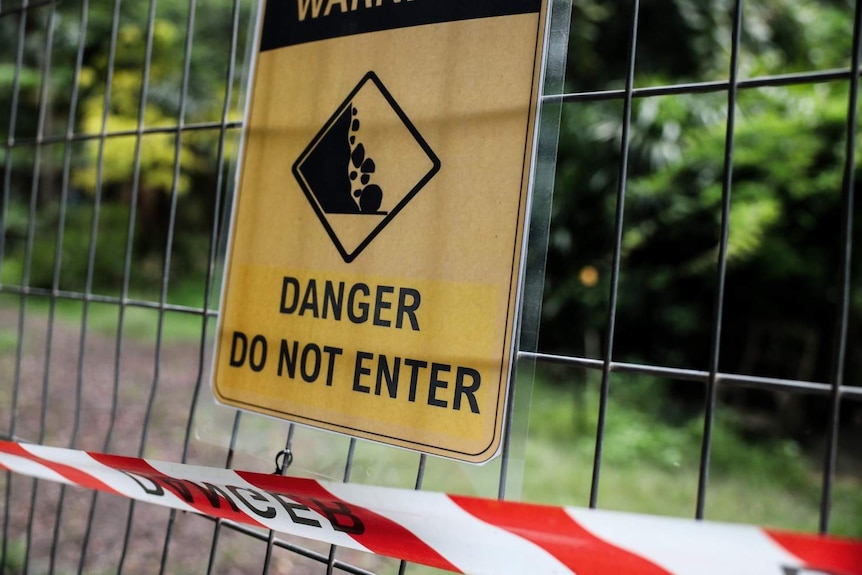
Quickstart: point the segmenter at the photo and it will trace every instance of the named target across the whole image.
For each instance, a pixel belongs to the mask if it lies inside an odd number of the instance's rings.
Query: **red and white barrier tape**
[[[563,507],[555,507],[314,480],[171,463],[0,441],[0,468],[43,479],[76,485],[185,511],[190,511],[462,573],[496,575],[529,573],[595,575],[635,574],[640,575],[862,575],[862,542],[823,536],[795,534],[756,527]]]

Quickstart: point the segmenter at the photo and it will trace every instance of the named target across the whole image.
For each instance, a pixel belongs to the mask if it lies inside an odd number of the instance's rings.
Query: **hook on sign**
[[[279,475],[283,475],[285,471],[289,468],[293,460],[293,453],[287,448],[278,452],[275,457],[276,468],[273,474]]]

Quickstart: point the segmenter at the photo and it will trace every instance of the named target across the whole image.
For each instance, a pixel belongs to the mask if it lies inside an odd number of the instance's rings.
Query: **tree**
[[[796,86],[741,90],[737,104],[727,286],[720,369],[783,377],[830,381],[837,290],[842,177],[848,81],[813,84],[802,81]],[[715,286],[727,101],[725,92],[651,97],[634,102],[615,350],[614,359],[707,369]],[[565,104],[552,221],[542,336],[544,349],[572,353],[591,352],[582,335],[605,330],[622,120],[621,100]],[[746,2],[739,72],[742,77],[849,67],[852,9],[848,2]],[[641,4],[635,85],[664,85],[727,79],[732,2],[668,0]],[[567,79],[568,91],[620,88],[626,64],[625,40],[630,26],[630,4],[576,1]],[[854,294],[853,325],[862,317],[862,299]]]
[[[59,225],[57,208],[63,152],[70,151],[73,155],[63,251],[63,288],[75,290],[83,288],[94,203],[100,203],[96,282],[98,290],[118,291],[123,269],[115,261],[123,258],[128,217],[135,188],[137,216],[134,256],[144,289],[158,289],[174,181],[176,125],[221,122],[230,52],[233,0],[220,0],[199,5],[195,13],[189,78],[183,117],[179,117],[189,4],[176,0],[120,3],[115,27],[114,2],[52,4],[54,28],[50,38],[54,60],[49,71],[46,135],[63,135],[69,122],[75,135],[110,134],[105,140],[90,138],[78,145],[45,147],[54,157],[42,161],[37,243],[32,253],[31,286],[50,287],[53,280],[54,242]],[[183,133],[176,190],[182,199],[179,220],[188,233],[177,235],[174,247],[175,275],[193,276],[204,272],[207,258],[199,253],[206,250],[216,196],[218,130]],[[16,111],[16,139],[35,137],[42,86],[40,69],[46,46],[49,10],[23,11],[18,18],[0,18],[0,35],[9,55],[17,54],[18,23],[25,21],[24,59],[19,78],[19,105]],[[32,148],[15,147],[11,161],[3,161],[4,169],[12,172],[6,234],[12,261],[3,277],[23,268],[23,246],[27,228]],[[0,108],[11,109],[15,64],[0,61]],[[142,128],[165,128],[141,137],[137,184],[135,174],[138,118],[144,83],[147,89]],[[238,70],[245,52],[249,11],[246,7],[241,12]],[[238,120],[239,78],[235,78],[230,120]],[[73,78],[78,44],[83,38],[84,50],[79,77]],[[235,156],[237,138],[235,133],[227,141],[226,157]],[[72,110],[73,79],[79,87],[77,106]],[[101,117],[108,87],[110,96],[106,118]],[[0,137],[8,137],[9,125],[0,124]],[[150,34],[150,66],[144,74]],[[155,7],[151,28],[148,24],[150,5]]]

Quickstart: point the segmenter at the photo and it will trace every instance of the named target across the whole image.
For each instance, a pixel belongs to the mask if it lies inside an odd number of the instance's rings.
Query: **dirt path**
[[[56,320],[49,340],[48,314],[39,310],[25,314],[20,364],[17,360],[18,307],[0,307],[0,434],[50,445],[136,456],[144,436],[144,424],[151,389],[154,393],[145,456],[179,462],[188,419],[198,385],[208,386],[206,371],[208,357],[202,362],[200,344],[186,341],[166,343],[158,356],[155,342],[123,338],[116,377],[117,333],[90,330],[82,346],[80,320]],[[37,484],[32,515],[30,511],[34,482],[28,478],[0,473],[0,518],[8,514],[6,573],[20,573],[30,523],[29,573],[48,573],[55,529],[59,531],[54,555],[56,573],[77,573],[89,513],[95,514],[84,560],[84,573],[116,573],[126,536],[129,542],[122,573],[158,573],[166,538],[169,510],[150,505],[135,504],[130,530],[125,529],[131,509],[128,500],[101,493],[94,501],[92,492],[68,487],[60,509],[61,488],[45,481]],[[214,522],[189,514],[177,514],[170,540],[166,573],[205,573],[213,539]],[[214,574],[261,573],[266,544],[223,528],[219,537]],[[323,573],[321,564],[279,549],[274,555],[271,573]],[[190,444],[189,462],[223,467],[225,451],[193,440]],[[329,548],[297,540],[326,554]],[[117,418],[110,417],[116,396]],[[10,496],[7,510],[5,495],[8,488]],[[350,559],[347,551],[338,556]]]

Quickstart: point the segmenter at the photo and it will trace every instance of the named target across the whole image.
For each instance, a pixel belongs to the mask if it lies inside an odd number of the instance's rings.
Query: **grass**
[[[163,315],[162,336],[164,343],[199,342],[201,335],[203,318],[200,314],[188,312],[168,311]],[[154,342],[158,332],[159,310],[128,305],[125,307],[123,329],[124,336],[144,342]],[[111,338],[115,337],[119,326],[119,304],[91,302],[88,307],[87,328],[93,332]],[[82,301],[57,298],[55,302],[56,320],[74,329],[80,329],[83,316],[84,305]],[[202,308],[203,301],[200,288],[193,285],[179,284],[171,293],[168,303],[195,308]],[[48,317],[50,306],[48,298],[32,295],[27,301],[27,313],[33,313]],[[7,329],[0,329],[0,353],[10,344],[13,348],[18,340],[15,332]],[[129,297],[134,300],[158,302],[158,294],[136,294]],[[20,298],[9,296],[4,299],[7,307],[17,308]]]
[[[702,417],[677,411],[664,392],[665,381],[614,375],[606,425],[599,496],[600,508],[692,518],[695,508],[702,427]],[[791,440],[747,440],[737,431],[729,410],[719,410],[713,437],[710,473],[705,512],[706,518],[814,532],[818,527],[820,488],[820,464]],[[540,374],[534,387],[522,490],[523,500],[559,505],[588,505],[598,405],[598,381],[594,379],[567,388],[550,373]],[[354,482],[412,488],[418,455],[361,441],[356,453]],[[429,457],[425,479],[425,489],[483,496],[495,496],[499,460],[477,467]],[[832,533],[862,537],[862,482],[858,477],[839,476],[834,491]],[[296,465],[339,481],[348,440],[334,435],[304,429],[297,437],[317,459]],[[165,343],[200,340],[202,317],[191,314],[171,312],[164,315],[163,336]],[[150,341],[156,337],[158,312],[129,306],[126,311],[124,334],[131,339]],[[243,424],[257,445],[276,445],[283,439],[284,425],[249,415]],[[118,309],[116,305],[90,304],[88,328],[109,337],[115,337],[118,325]],[[79,301],[57,301],[57,320],[79,328],[83,306]],[[16,343],[15,329],[0,329],[0,353],[11,353]],[[47,302],[32,297],[28,310],[47,314]],[[185,298],[190,306],[199,291],[186,286]],[[272,441],[261,440],[271,434]]]
[[[691,414],[675,412],[662,389],[663,382],[646,378],[614,378],[608,410],[598,504],[603,509],[688,518],[695,516],[702,419]],[[712,461],[705,511],[706,519],[812,533],[818,530],[820,486],[820,463],[791,440],[747,440],[736,429],[733,419],[720,411],[713,433]],[[535,383],[527,445],[522,500],[531,502],[582,507],[589,504],[595,433],[599,399],[597,378],[579,385],[577,390],[555,383],[551,374],[540,375]],[[424,488],[453,492],[480,492],[495,483],[498,461],[472,470],[431,458]],[[835,483],[831,534],[862,538],[862,478],[840,475]],[[390,482],[405,486],[416,467],[414,457],[411,468],[404,462],[404,476]],[[357,451],[358,470],[370,464],[366,451]],[[425,575],[444,572],[414,565],[409,572]]]
[[[691,518],[695,509],[703,416],[696,410],[689,412],[667,398],[667,382],[650,378],[614,374],[608,406],[598,503],[599,508]],[[729,410],[720,408],[713,433],[712,455],[705,513],[706,519],[758,525],[814,533],[818,526],[821,475],[819,454],[808,452],[790,439],[746,439]],[[523,483],[520,487],[522,500],[555,505],[588,506],[599,398],[596,374],[574,384],[550,372],[540,373],[534,386],[529,431],[524,440],[526,444]],[[414,453],[359,441],[350,481],[412,489],[419,457]],[[298,427],[293,473],[340,481],[349,442],[345,437]],[[480,467],[429,457],[423,489],[491,497],[495,495],[500,459]],[[862,480],[858,476],[839,475],[833,488],[832,534],[862,538]],[[271,459],[272,453],[259,451],[284,441],[285,423],[249,415],[243,419],[239,451]],[[166,343],[199,340],[203,321],[199,315],[171,312],[164,315],[163,338]],[[129,306],[126,310],[124,336],[149,342],[156,337],[158,312]],[[89,307],[88,328],[107,337],[115,337],[118,326],[118,306],[94,303]],[[59,300],[56,309],[58,321],[79,330],[83,308],[80,301]],[[15,328],[4,327],[0,329],[0,357],[13,353],[18,340]],[[199,290],[184,285],[175,293],[186,305],[199,306]],[[230,433],[230,420],[214,421],[215,416],[202,416],[204,430],[209,420],[213,434]],[[48,304],[43,298],[29,298],[28,315],[48,314]],[[411,573],[438,573],[430,569],[411,567]],[[17,306],[16,296],[5,299]]]
[[[4,355],[12,352],[16,349],[18,341],[17,331],[12,328],[0,328],[0,355]]]
[[[611,394],[608,410],[598,502],[600,508],[693,518],[696,502],[702,417],[666,417],[666,401],[654,381],[636,378],[621,385],[644,387],[639,394]],[[706,519],[759,525],[814,533],[818,527],[821,476],[820,462],[804,452],[798,445],[789,439],[746,440],[730,418],[720,411],[713,431],[712,454],[705,510]],[[544,382],[536,385],[528,443],[524,495],[525,500],[554,504],[588,505],[598,406],[598,385],[593,382],[576,394],[563,391],[561,387]],[[862,538],[862,481],[859,477],[839,476],[835,485],[832,534]]]
[[[191,313],[173,312],[164,313],[162,328],[162,338],[164,343],[196,342],[200,340],[202,327],[202,317]],[[141,341],[155,341],[158,331],[159,313],[155,310],[127,306],[124,317],[124,336]],[[89,326],[98,333],[112,337],[116,334],[119,324],[118,308],[114,305],[96,304],[90,306],[89,315]],[[68,309],[60,312],[61,318],[80,321],[81,311],[73,309]]]
[[[692,518],[695,512],[703,419],[694,413],[676,412],[661,388],[665,382],[640,378],[613,380],[608,414],[598,503],[600,508],[639,513]],[[746,439],[725,410],[720,410],[713,433],[712,454],[705,512],[706,519],[813,533],[818,529],[821,474],[820,461],[789,439]],[[575,392],[551,381],[547,373],[536,382],[532,404],[521,499],[529,502],[586,507],[589,501],[598,401],[598,383],[592,380]],[[417,454],[360,441],[356,446],[351,482],[412,489],[418,461]],[[340,481],[349,440],[336,435],[298,427],[295,438],[295,461],[290,473]],[[495,496],[500,459],[479,467],[428,457],[423,489],[489,497]],[[831,533],[862,538],[862,479],[840,474],[835,482]],[[243,419],[240,450],[252,451],[284,440],[285,424],[251,416]],[[259,452],[260,458],[271,458],[270,452]]]
[[[0,566],[5,570],[11,573],[21,573],[25,562],[26,548],[24,541],[21,539],[14,539],[7,542],[6,550],[7,554]]]

